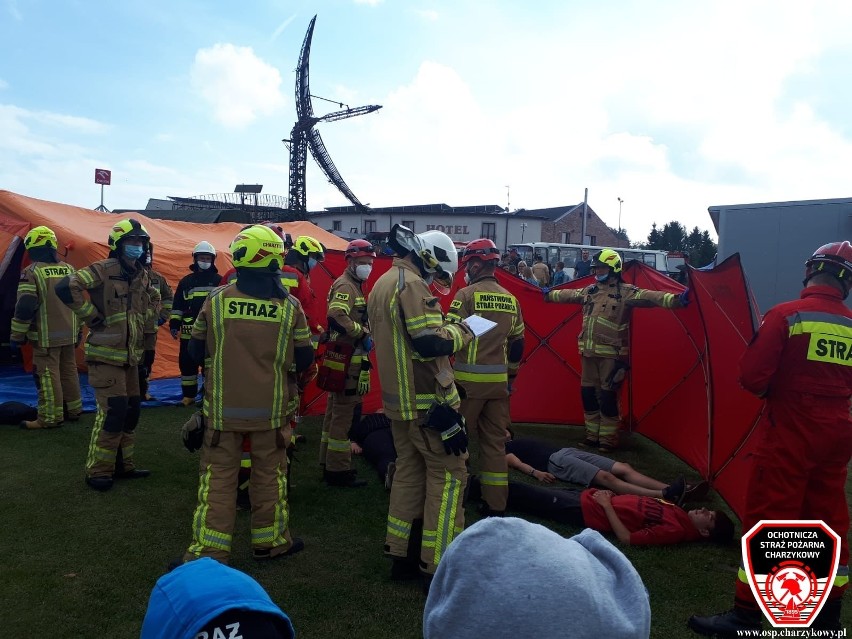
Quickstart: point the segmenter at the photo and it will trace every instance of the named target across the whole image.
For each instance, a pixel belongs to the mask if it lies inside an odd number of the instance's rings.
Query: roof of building
[[[413,216],[420,215],[454,215],[461,216],[466,215],[489,216],[515,216],[519,212],[507,213],[505,209],[497,204],[464,206],[451,206],[445,203],[433,203],[435,204],[394,206],[386,207],[375,207],[364,210],[351,206],[327,207],[323,210],[307,212],[308,217],[333,214],[384,215],[402,215],[409,214]],[[522,217],[533,218],[539,217],[534,214],[527,214]]]
[[[852,204],[852,198],[835,198],[833,199],[825,199],[759,203],[740,204],[726,205],[715,205],[708,207],[708,211],[717,233],[719,232],[719,221],[720,213],[735,210],[761,209],[766,208],[780,208],[804,206],[836,205],[841,204]]]
[[[519,217],[539,218],[544,219],[550,222],[556,222],[568,215],[576,211],[582,211],[583,203],[553,207],[538,209],[520,209],[514,214]],[[596,215],[591,206],[587,206],[589,215]]]

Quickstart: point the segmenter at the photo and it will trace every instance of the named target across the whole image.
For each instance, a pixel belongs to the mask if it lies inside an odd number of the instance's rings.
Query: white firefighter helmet
[[[424,268],[431,273],[445,273],[451,277],[458,271],[458,252],[450,237],[441,231],[433,230],[421,233],[416,236],[420,244],[418,255],[423,262]]]
[[[209,254],[215,257],[217,253],[215,247],[210,243],[206,241],[200,241],[194,248],[192,253],[194,257],[199,254]]]

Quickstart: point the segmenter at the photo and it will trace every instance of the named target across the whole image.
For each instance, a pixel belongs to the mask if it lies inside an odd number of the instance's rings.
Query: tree
[[[638,248],[682,252],[687,256],[690,264],[696,267],[704,266],[711,263],[717,252],[717,245],[711,238],[707,230],[703,231],[696,226],[688,234],[685,227],[677,221],[672,221],[664,225],[662,230],[658,230],[656,223],[652,224],[652,228],[647,238],[647,242],[634,244]]]
[[[618,229],[607,226],[608,230],[617,238],[625,242],[627,246],[632,245],[625,229]]]

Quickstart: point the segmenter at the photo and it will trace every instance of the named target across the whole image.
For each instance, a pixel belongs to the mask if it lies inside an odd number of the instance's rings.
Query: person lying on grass
[[[722,511],[703,508],[687,511],[676,505],[663,499],[634,495],[615,495],[612,491],[589,488],[584,490],[543,488],[530,484],[510,481],[507,510],[531,515],[579,527],[614,533],[620,542],[629,545],[664,545],[695,541],[709,541],[728,545],[733,541],[734,525],[729,516]],[[481,487],[477,476],[469,479],[469,499],[479,499]]]
[[[679,505],[686,501],[703,500],[709,489],[709,484],[703,481],[692,486],[687,485],[683,477],[678,477],[672,484],[667,484],[640,473],[627,464],[593,453],[575,448],[561,448],[544,441],[532,438],[514,438],[512,431],[507,431],[506,458],[508,467],[533,477],[543,483],[554,483],[556,479],[589,487],[597,487],[607,489],[618,495],[636,495],[663,499]]]

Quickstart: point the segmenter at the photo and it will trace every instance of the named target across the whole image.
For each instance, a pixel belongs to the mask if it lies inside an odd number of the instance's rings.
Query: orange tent
[[[49,226],[58,235],[60,257],[78,269],[108,256],[107,237],[117,219],[132,217],[139,220],[150,234],[154,247],[154,268],[164,275],[174,290],[181,278],[188,274],[192,249],[200,240],[210,241],[218,251],[216,265],[220,273],[225,273],[231,266],[228,245],[243,225],[229,222],[213,224],[195,223],[148,218],[142,213],[123,213],[120,218],[113,214],[31,198],[0,189],[0,278],[14,262],[13,256],[22,239],[31,228],[41,225]],[[177,345],[164,325],[160,330],[157,348],[158,354],[152,378],[178,377],[177,358]],[[347,245],[346,241],[306,221],[280,224],[291,236],[309,235],[317,239],[330,249],[343,250]],[[17,275],[11,280],[17,284]]]

